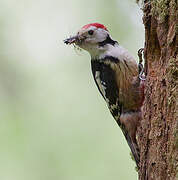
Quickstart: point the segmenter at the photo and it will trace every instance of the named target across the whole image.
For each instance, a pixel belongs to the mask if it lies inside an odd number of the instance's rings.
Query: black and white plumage
[[[110,111],[114,117],[116,121],[118,121],[119,122],[122,106],[123,105],[119,104],[118,94],[118,90],[116,82],[115,75],[114,71],[111,69],[109,65],[104,63],[106,59],[102,59],[101,61],[93,60],[91,62],[91,66],[94,79],[99,91],[105,100],[108,106]],[[107,57],[107,59],[110,59],[110,57]]]
[[[97,23],[92,23],[84,26],[79,31],[76,36],[70,38],[65,40],[65,44],[70,44],[74,43],[81,48],[86,50],[90,53],[91,57],[91,64],[92,72],[94,79],[99,91],[105,100],[110,111],[112,115],[121,129],[126,139],[131,150],[137,165],[139,168],[139,162],[140,158],[139,154],[139,150],[136,139],[136,133],[137,127],[141,118],[141,108],[143,100],[143,89],[140,85],[140,81],[138,77],[138,66],[136,62],[129,52],[118,44],[117,41],[113,41],[107,29],[104,25]]]

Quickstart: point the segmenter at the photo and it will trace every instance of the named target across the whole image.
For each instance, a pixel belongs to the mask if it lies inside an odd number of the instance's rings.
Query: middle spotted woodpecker
[[[82,27],[75,36],[69,38],[63,41],[67,44],[74,44],[85,50],[89,52],[91,56],[91,66],[94,79],[99,91],[105,100],[110,111],[112,115],[121,129],[125,137],[133,155],[137,165],[139,168],[139,164],[140,158],[139,149],[136,138],[136,131],[138,126],[141,119],[141,108],[143,101],[144,97],[143,92],[143,84],[139,77],[139,71],[137,63],[127,50],[120,46],[118,42],[112,39],[107,29],[104,25],[97,23],[91,23],[93,24],[88,24]]]

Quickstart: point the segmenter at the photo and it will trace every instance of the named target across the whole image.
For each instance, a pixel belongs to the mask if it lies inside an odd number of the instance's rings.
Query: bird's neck
[[[104,44],[106,45],[101,46],[99,44],[95,45],[87,51],[90,53],[92,61],[93,60],[97,60],[104,59],[104,57],[110,54],[112,54],[112,56],[116,56],[117,46],[119,45]]]
[[[126,49],[121,46],[115,41],[117,43],[113,44],[106,44],[103,46],[98,46],[98,45],[91,49],[91,51],[89,51],[92,60],[97,60],[99,61],[106,58],[107,57],[113,57],[114,59],[118,59],[118,61],[130,61],[134,63],[135,65],[136,63],[136,62],[133,57]]]

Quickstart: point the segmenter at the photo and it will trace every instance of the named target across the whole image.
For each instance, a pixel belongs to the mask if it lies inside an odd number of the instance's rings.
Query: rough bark
[[[143,119],[141,122],[138,132],[138,139],[141,152],[141,158],[139,174],[139,180],[178,180],[178,53],[178,43],[177,34],[178,30],[177,7],[178,5],[177,0],[145,0],[143,10],[144,14],[143,18],[143,22],[145,26],[145,62],[147,78],[145,84],[145,99],[143,109]]]

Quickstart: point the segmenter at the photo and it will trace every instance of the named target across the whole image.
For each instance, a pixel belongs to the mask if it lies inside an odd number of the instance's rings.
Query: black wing
[[[112,114],[116,121],[120,124],[119,120],[121,112],[121,105],[119,102],[118,96],[119,90],[116,83],[115,76],[115,72],[111,69],[109,65],[93,60],[91,62],[92,71],[95,82],[100,92],[107,103],[108,106]]]

